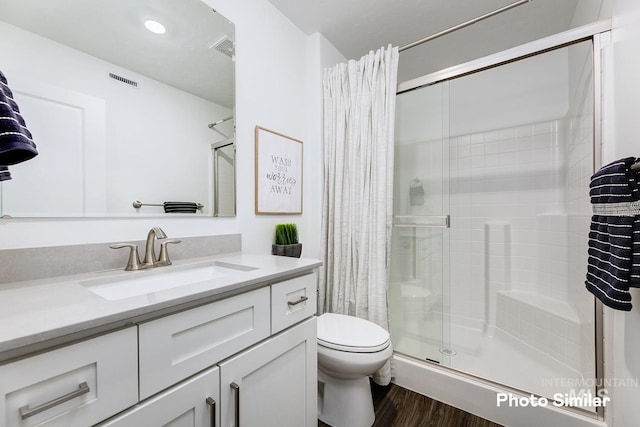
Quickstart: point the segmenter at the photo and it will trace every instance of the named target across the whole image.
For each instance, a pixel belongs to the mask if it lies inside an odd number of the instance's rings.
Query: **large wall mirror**
[[[39,155],[28,161],[10,167],[12,180],[1,182],[1,214],[13,217],[119,217],[168,215],[235,216],[235,159],[226,160],[235,152],[234,85],[235,32],[233,24],[200,0],[138,0],[116,1],[92,0],[0,0],[0,65],[36,143]],[[165,213],[165,202],[177,202],[199,205],[194,213]],[[221,206],[214,212],[216,199]]]

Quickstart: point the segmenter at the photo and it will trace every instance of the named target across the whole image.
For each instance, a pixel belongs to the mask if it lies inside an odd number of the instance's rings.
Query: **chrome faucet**
[[[140,263],[137,245],[130,243],[121,243],[109,245],[114,249],[125,248],[130,248],[130,253],[128,263],[125,269],[127,271],[132,271],[162,266],[172,265],[168,253],[167,244],[181,243],[181,240],[171,239],[167,239],[161,243],[160,257],[156,258],[155,251],[155,241],[166,239],[167,237],[163,230],[159,227],[154,227],[149,230],[146,242],[144,261]]]
[[[155,255],[155,247],[154,249],[156,239],[166,239],[166,235],[163,230],[159,227],[154,227],[150,229],[147,237],[145,249],[145,254],[143,263],[146,268],[156,267],[158,260]]]

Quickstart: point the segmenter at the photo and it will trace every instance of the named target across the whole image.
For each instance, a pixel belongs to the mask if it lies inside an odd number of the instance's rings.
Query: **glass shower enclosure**
[[[578,389],[596,392],[594,300],[584,289],[590,210],[587,185],[594,166],[594,84],[592,40],[587,40],[399,93],[396,108],[396,143],[394,189],[394,217],[389,298],[392,339],[397,352],[520,391],[552,399],[554,393]],[[585,406],[578,408],[592,412],[596,409]]]

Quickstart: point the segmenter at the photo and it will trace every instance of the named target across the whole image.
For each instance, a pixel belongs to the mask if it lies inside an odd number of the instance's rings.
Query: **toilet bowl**
[[[318,417],[321,421],[334,427],[369,427],[373,424],[375,417],[368,376],[379,370],[393,354],[389,333],[381,327],[370,321],[350,316],[331,313],[326,313],[318,317],[317,327],[318,337]]]

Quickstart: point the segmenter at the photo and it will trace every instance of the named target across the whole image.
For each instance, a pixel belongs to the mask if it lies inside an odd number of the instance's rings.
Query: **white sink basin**
[[[214,261],[212,262],[171,267],[159,267],[147,270],[133,271],[116,277],[95,279],[80,282],[81,285],[98,295],[108,300],[118,300],[193,284],[257,269],[249,266]]]

